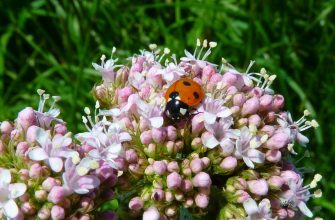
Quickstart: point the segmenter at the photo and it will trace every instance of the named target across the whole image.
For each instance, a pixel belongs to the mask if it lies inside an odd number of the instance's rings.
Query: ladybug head
[[[185,118],[189,116],[190,115],[189,113],[190,107],[186,104],[180,100],[176,97],[169,100],[166,106],[165,112],[167,116],[173,120],[177,120]]]

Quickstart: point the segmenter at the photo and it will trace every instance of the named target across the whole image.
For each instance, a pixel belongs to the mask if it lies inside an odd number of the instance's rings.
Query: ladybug
[[[187,78],[182,78],[173,83],[167,90],[164,97],[165,97],[167,103],[165,111],[166,115],[173,120],[183,119],[190,115],[190,110],[194,109],[202,100],[204,97],[204,93],[201,86],[196,82],[191,79]]]

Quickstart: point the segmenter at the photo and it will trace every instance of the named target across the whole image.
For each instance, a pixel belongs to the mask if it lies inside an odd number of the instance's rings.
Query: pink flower
[[[207,207],[209,203],[209,199],[208,195],[202,194],[203,193],[198,193],[195,198],[195,202],[198,207],[201,208],[205,208]]]
[[[225,158],[224,158],[220,164],[220,167],[226,171],[232,171],[236,168],[237,164],[237,159],[235,157],[229,156]]]
[[[36,118],[35,114],[34,109],[30,107],[26,107],[26,108],[19,112],[17,120],[18,125],[21,126],[25,130],[29,127],[36,124]]]
[[[48,201],[53,202],[51,203],[57,204],[59,203],[65,198],[66,194],[66,189],[60,186],[53,186],[48,196]]]
[[[267,195],[268,191],[268,185],[266,181],[267,180],[261,179],[257,179],[259,180],[251,180],[247,182],[248,186],[248,188],[250,191],[252,193],[256,195],[262,196]]]
[[[277,130],[266,143],[266,146],[270,149],[279,149],[284,147],[289,143],[290,139],[287,133],[286,133],[281,129],[279,130]]]
[[[167,177],[167,187],[170,189],[175,189],[179,187],[180,187],[182,180],[181,176],[176,172],[174,172],[170,174]]]
[[[199,172],[199,173],[194,176],[196,177],[193,177],[192,182],[195,187],[203,187],[207,188],[210,187],[212,182],[210,177],[207,173],[203,172]]]
[[[269,200],[267,199],[263,199],[257,206],[257,203],[251,198],[249,198],[249,199],[244,202],[243,201],[243,206],[246,211],[246,212],[248,215],[246,219],[248,220],[259,219],[272,219],[271,209],[271,205]]]
[[[148,220],[159,220],[160,216],[160,213],[158,211],[156,207],[152,206],[146,210],[143,214],[143,219]]]
[[[153,164],[153,168],[156,174],[160,175],[164,175],[164,174],[166,171],[167,167],[165,163],[166,162],[160,161],[155,161]]]
[[[9,135],[13,129],[13,127],[11,123],[7,121],[4,121],[0,123],[0,128],[1,134],[5,134]]]
[[[227,107],[223,106],[223,100],[216,100],[209,97],[206,97],[204,100],[202,105],[198,108],[198,112],[203,112],[204,114],[204,123],[209,125],[214,124],[217,118],[228,118],[231,114],[230,110]]]
[[[134,211],[142,209],[144,204],[141,198],[139,197],[135,197],[131,199],[129,203],[129,208],[132,210],[136,210]]]
[[[60,206],[56,205],[52,207],[51,210],[51,216],[52,220],[61,220],[65,218],[65,212],[64,208],[63,208]]]
[[[137,104],[138,111],[141,116],[148,121],[152,128],[159,128],[163,125],[163,121],[164,121],[162,116],[163,112],[163,109],[162,109],[158,106],[151,104],[145,102],[141,100],[137,100],[136,104]]]
[[[203,161],[199,158],[196,158],[192,160],[190,164],[190,167],[193,173],[198,173],[203,170],[204,166],[204,165]]]
[[[257,97],[253,97],[249,99],[243,104],[241,112],[242,116],[250,115],[254,114],[258,111],[260,102],[259,103],[259,98]]]

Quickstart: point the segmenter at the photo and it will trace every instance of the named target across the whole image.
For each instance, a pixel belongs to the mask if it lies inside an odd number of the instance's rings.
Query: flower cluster
[[[102,160],[97,162],[98,164],[88,173],[83,174],[77,171],[78,165],[85,156],[82,146],[76,144],[71,134],[63,121],[57,118],[59,111],[55,106],[55,102],[59,100],[59,97],[52,97],[54,100],[49,110],[45,112],[43,108],[50,96],[42,90],[38,90],[41,100],[37,111],[30,107],[28,107],[19,112],[18,116],[14,123],[7,121],[1,122],[0,159],[0,218],[15,219],[25,219],[29,218],[48,219],[58,220],[67,218],[76,219],[89,219],[95,209],[103,202],[112,198],[114,194],[113,187],[117,180],[117,171],[110,167],[104,167]]]
[[[284,110],[284,97],[270,88],[277,75],[270,75],[263,67],[259,72],[251,72],[253,60],[245,72],[239,72],[223,58],[219,66],[206,60],[218,43],[197,40],[197,46],[193,54],[185,50],[185,56],[179,59],[166,48],[162,50],[155,44],[150,44],[149,48],[131,57],[128,65],[122,65],[113,57],[116,52],[115,47],[109,60],[103,54],[100,65],[93,62],[93,67],[102,75],[102,82],[92,90],[97,102],[93,111],[86,106],[82,120],[88,131],[72,136],[67,130],[65,122],[57,118],[60,112],[54,105],[60,97],[52,97],[54,102],[46,113],[43,107],[50,96],[42,90],[37,90],[41,98],[37,112],[29,107],[21,111],[14,123],[6,121],[1,123],[0,158],[0,218],[21,219],[36,216],[40,219],[117,219],[116,213],[111,212],[99,213],[104,202],[116,197],[118,201],[118,219],[129,219],[141,217],[145,220],[178,219],[182,208],[192,215],[198,216],[211,215],[221,219],[293,219],[302,216],[313,217],[312,211],[307,207],[308,199],[322,196],[321,190],[315,188],[322,177],[317,173],[310,184],[304,186],[302,173],[295,167],[292,157],[297,154],[294,149],[297,145],[305,147],[309,140],[303,133],[306,129],[319,127],[315,120],[308,120],[310,113],[306,109],[299,120],[294,121],[290,113]],[[192,80],[202,88],[204,96],[198,105],[179,109],[185,117],[174,119],[167,112],[166,92],[177,81],[185,78]],[[178,102],[186,103],[182,96],[174,95]]]
[[[205,61],[217,43],[197,40],[197,46],[193,54],[185,50],[186,55],[178,61],[175,55],[170,55],[170,51],[167,47],[162,51],[154,44],[149,45],[150,51],[143,50],[140,54],[132,57],[130,66],[116,65],[117,60],[111,58],[105,62],[105,56],[101,57],[102,65],[92,64],[103,76],[103,82],[94,88],[94,94],[98,102],[105,110],[100,110],[109,126],[117,127],[118,138],[108,145],[117,147],[110,147],[113,156],[104,156],[104,161],[110,161],[122,174],[119,179],[120,193],[127,192],[129,196],[128,207],[132,216],[143,215],[143,219],[178,219],[181,206],[188,209],[190,213],[200,216],[206,214],[212,205],[218,206],[220,212],[216,213],[220,219],[283,219],[296,217],[302,214],[310,217],[314,216],[305,203],[312,197],[321,197],[321,190],[316,190],[312,195],[310,190],[316,187],[322,176],[317,174],[311,184],[303,186],[302,175],[290,160],[290,154],[296,154],[293,148],[296,144],[304,146],[310,141],[302,134],[306,129],[319,126],[316,121],[307,119],[310,113],[305,109],[303,117],[297,121],[293,121],[289,112],[283,110],[284,104],[284,96],[275,93],[270,87],[277,75],[271,75],[263,68],[258,72],[250,72],[253,60],[245,72],[239,72],[223,58],[220,66]],[[172,83],[186,76],[202,86],[205,96],[202,101],[192,112],[190,117],[183,120],[172,120],[165,114],[166,106],[165,93]],[[83,143],[89,143],[93,137],[99,137],[94,133],[99,123],[93,123],[88,136],[84,133]],[[88,145],[93,149],[97,149],[95,142]],[[110,129],[106,127],[104,135],[108,135]]]

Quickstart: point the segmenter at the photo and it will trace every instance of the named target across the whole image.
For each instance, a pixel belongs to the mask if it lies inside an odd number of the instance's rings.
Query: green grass
[[[256,60],[255,71],[264,65],[269,71],[278,75],[273,88],[286,97],[286,108],[290,110],[295,118],[299,117],[304,108],[308,108],[321,125],[316,132],[309,131],[311,141],[309,145],[310,157],[300,164],[310,166],[325,177],[322,183],[324,197],[314,201],[316,215],[329,219],[335,215],[335,175],[332,175],[335,153],[335,145],[332,140],[335,135],[335,41],[335,1],[306,0],[302,1],[248,1],[244,0],[200,1],[189,0],[143,1],[72,0],[68,1],[46,0],[20,1],[2,0],[0,6],[0,120],[15,118],[18,111],[28,105],[36,107],[37,101],[36,88],[42,88],[54,95],[61,95],[63,99],[60,103],[63,118],[67,121],[71,130],[75,132],[83,129],[80,119],[84,106],[93,106],[94,102],[90,93],[91,87],[101,79],[91,67],[91,62],[97,62],[102,53],[109,54],[113,45],[118,48],[117,55],[124,58],[153,42],[168,47],[179,56],[184,52],[181,48],[193,49],[197,37],[218,41],[218,46],[209,59],[214,62],[219,62],[222,56],[235,66],[245,69],[251,59]]]

